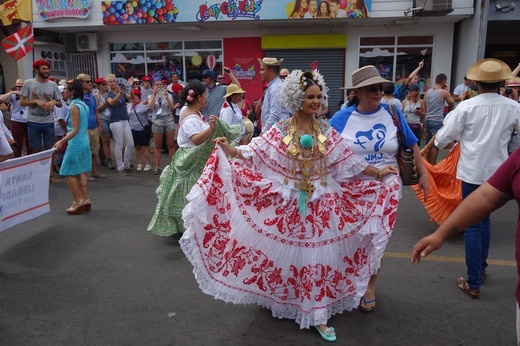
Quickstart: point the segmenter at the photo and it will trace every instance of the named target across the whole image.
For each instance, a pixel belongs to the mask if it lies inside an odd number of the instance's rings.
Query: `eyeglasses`
[[[81,82],[90,84],[93,82],[90,80],[86,80],[88,81],[83,81]]]
[[[384,88],[383,84],[379,84],[377,85],[372,85],[365,87],[365,89],[372,93],[377,92],[377,91],[381,92],[385,89]]]
[[[217,79],[222,80],[225,78],[223,77],[217,77]]]
[[[24,86],[16,86],[16,88],[22,88]]]

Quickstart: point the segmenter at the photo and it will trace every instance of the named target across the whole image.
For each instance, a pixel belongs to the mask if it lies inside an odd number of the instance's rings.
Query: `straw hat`
[[[258,61],[262,64],[266,65],[267,66],[280,66],[284,59],[277,60],[276,58],[272,57],[264,57],[263,59],[259,59],[258,57]]]
[[[227,93],[226,93],[223,98],[226,98],[233,94],[241,94],[245,93],[245,91],[235,84],[231,84],[225,88]]]
[[[483,59],[476,62],[470,67],[466,75],[469,80],[478,81],[486,83],[494,83],[503,81],[512,78],[512,72],[508,65],[502,61],[497,59],[487,58],[489,59]]]
[[[518,86],[520,86],[520,77],[513,77],[513,78],[507,81],[506,84],[507,87]]]
[[[24,81],[23,79],[22,79],[16,79],[15,85],[22,85],[23,87]]]
[[[343,89],[355,89],[376,84],[390,82],[390,81],[381,77],[378,72],[375,66],[371,65],[367,65],[357,70],[352,73],[352,81],[353,85],[342,88]]]
[[[58,84],[58,85],[65,86],[67,85],[67,80],[65,79],[61,79]]]
[[[280,71],[279,75],[283,77],[284,76],[288,76],[290,73],[290,71],[286,68],[282,68]]]

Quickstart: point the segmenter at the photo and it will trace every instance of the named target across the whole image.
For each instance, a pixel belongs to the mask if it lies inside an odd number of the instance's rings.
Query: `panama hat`
[[[381,77],[378,72],[375,66],[371,65],[367,65],[357,70],[352,73],[352,81],[353,85],[342,88],[343,89],[355,89],[376,84],[383,83],[392,82],[388,80]]]
[[[16,79],[15,85],[22,85],[23,87],[24,81],[23,79],[22,79]]]
[[[265,57],[262,59],[257,58],[259,62],[267,66],[280,66],[284,59],[277,60],[276,58],[270,57]]]
[[[520,86],[520,77],[512,77],[514,78],[510,79],[506,82],[506,86],[510,87],[515,86]]]
[[[279,75],[283,77],[283,76],[287,76],[291,73],[290,72],[287,68],[283,68],[282,70],[281,68]]]
[[[223,98],[226,98],[232,95],[233,94],[241,94],[245,93],[245,91],[235,84],[231,84],[225,88],[227,93],[226,93]]]
[[[487,58],[488,59],[483,59],[476,62],[470,67],[466,75],[468,79],[481,82],[488,83],[494,83],[504,81],[512,78],[512,72],[510,68],[507,64],[502,61],[497,59]]]

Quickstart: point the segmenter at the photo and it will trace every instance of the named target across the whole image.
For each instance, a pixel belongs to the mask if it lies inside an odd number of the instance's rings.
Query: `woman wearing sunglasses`
[[[364,158],[367,163],[381,169],[389,165],[398,166],[397,156],[399,151],[399,145],[397,128],[394,124],[392,113],[399,119],[405,138],[406,145],[413,149],[419,177],[419,190],[424,190],[425,199],[428,193],[428,175],[417,144],[418,140],[409,127],[399,107],[393,107],[393,113],[387,104],[381,104],[381,100],[384,84],[390,82],[380,76],[375,66],[369,65],[355,71],[352,75],[353,85],[347,88],[353,90],[358,100],[358,105],[338,111],[329,122],[347,141],[351,150],[359,156]],[[365,294],[361,299],[359,306],[361,310],[366,312],[373,311],[376,305],[375,296],[375,288],[377,276],[385,248],[392,233],[396,215],[388,215],[384,212],[381,216],[383,227],[373,231],[379,233],[374,242],[375,252],[371,259],[371,277]],[[388,204],[394,204],[401,196],[401,180],[390,175],[381,180],[385,186],[394,196],[387,198]],[[365,184],[367,188],[377,188],[377,185],[373,185],[376,177],[362,174],[353,178],[361,184]],[[388,209],[395,206],[387,205]],[[386,207],[380,210],[387,211]]]

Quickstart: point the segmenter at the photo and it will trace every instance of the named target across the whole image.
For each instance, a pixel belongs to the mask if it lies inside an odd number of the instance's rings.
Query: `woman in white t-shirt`
[[[244,129],[244,125],[243,114],[238,104],[242,98],[242,95],[246,92],[235,84],[230,84],[227,88],[226,93],[224,97],[225,100],[222,106],[220,113],[220,119],[231,125],[236,125],[240,126],[242,136],[245,134]],[[234,142],[237,144],[240,142],[241,138],[239,138]]]
[[[404,115],[407,123],[414,134],[418,140],[417,145],[420,146],[421,138],[421,127],[422,119],[424,119],[425,113],[425,107],[424,100],[421,99],[420,96],[419,86],[414,84],[409,86],[408,93],[405,100],[403,101],[402,106],[403,115]]]
[[[199,178],[209,156],[214,149],[214,145],[210,140],[218,136],[225,136],[230,141],[240,137],[241,130],[239,126],[230,126],[212,114],[207,122],[200,112],[206,106],[207,94],[205,86],[199,80],[194,80],[187,85],[180,94],[181,103],[186,103],[186,107],[181,113],[177,140],[179,148],[176,152],[172,161],[165,169],[161,175],[161,183],[156,192],[159,200],[153,217],[148,227],[148,231],[160,236],[170,236],[184,232],[184,224],[182,218],[182,211],[187,203],[186,196]]]

